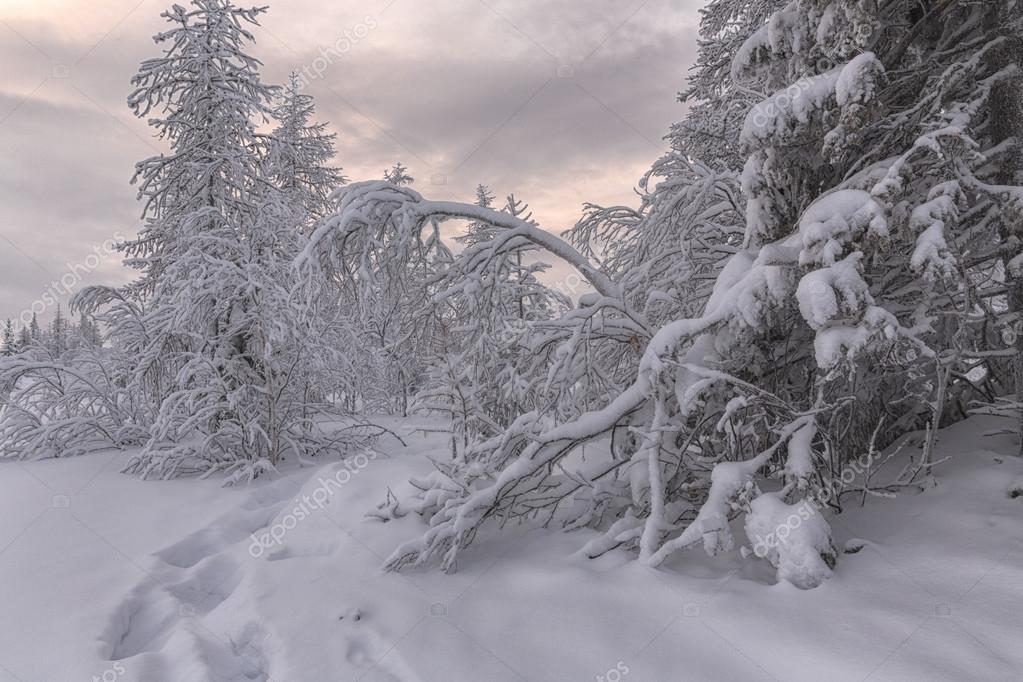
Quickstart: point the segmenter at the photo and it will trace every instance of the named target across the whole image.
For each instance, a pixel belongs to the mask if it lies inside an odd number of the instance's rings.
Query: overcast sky
[[[280,84],[292,68],[304,73],[320,115],[338,134],[338,162],[351,179],[376,178],[397,159],[409,167],[418,190],[430,198],[471,200],[476,183],[488,184],[500,198],[512,192],[529,203],[541,225],[557,233],[575,222],[583,202],[635,204],[633,189],[638,178],[665,147],[662,137],[683,112],[675,98],[694,55],[699,0],[445,0],[436,3],[418,0],[271,0],[251,52],[264,62],[264,80]],[[131,236],[139,227],[139,207],[129,181],[135,161],[162,150],[143,121],[135,120],[125,103],[138,62],[160,53],[150,37],[167,26],[158,15],[171,3],[163,0],[0,0],[0,317],[15,318],[46,294],[97,282],[120,283],[131,277],[108,248],[110,239]]]

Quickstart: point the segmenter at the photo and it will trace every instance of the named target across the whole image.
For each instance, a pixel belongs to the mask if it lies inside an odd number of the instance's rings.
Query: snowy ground
[[[641,567],[622,552],[593,562],[573,555],[587,535],[512,531],[467,551],[456,574],[383,574],[378,567],[392,548],[423,530],[416,517],[380,524],[362,518],[390,486],[401,495],[408,491],[407,477],[429,471],[428,455],[443,457],[445,437],[414,430],[425,422],[410,420],[397,426],[410,445],[404,449],[392,438],[380,445],[387,455],[352,463],[344,474],[337,463],[299,470],[250,488],[222,489],[216,481],[143,482],[117,473],[125,453],[99,454],[68,460],[0,464],[0,680],[58,682],[79,680],[158,681],[250,680],[284,682],[370,680],[422,681],[707,680],[1021,680],[1023,672],[1023,496],[1010,498],[1012,483],[1023,487],[1023,463],[1005,438],[981,438],[992,422],[961,424],[941,434],[943,454],[955,456],[939,470],[939,486],[921,494],[904,493],[831,518],[840,546],[853,537],[866,541],[862,551],[842,556],[834,577],[817,590],[805,591],[774,581],[768,566],[735,552],[713,559],[691,550],[657,571]],[[279,536],[266,547],[253,543],[251,533]]]

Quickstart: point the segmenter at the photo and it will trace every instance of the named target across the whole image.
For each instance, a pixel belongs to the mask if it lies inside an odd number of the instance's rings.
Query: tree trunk
[[[1013,139],[1014,151],[1005,155],[1007,161],[1000,170],[998,181],[1002,184],[1012,184],[1022,164],[1023,146],[1020,142],[1023,137],[1023,78],[1017,76],[1011,79],[1000,81],[993,86],[990,97],[990,117],[993,142],[997,144]],[[1019,67],[1023,61],[1023,37],[1006,33],[1010,13],[1019,13],[1021,9],[1001,2],[997,11],[992,11],[988,18],[993,32],[1003,34],[1004,44],[991,52],[992,65],[998,69],[1014,63]],[[1010,312],[1016,317],[1014,346],[1013,375],[1016,401],[1023,406],[1023,277],[1007,272],[1007,279],[1011,287],[1009,298]],[[1016,223],[1002,225],[1006,238],[1023,239],[1023,225]],[[1020,448],[1019,453],[1023,457],[1023,407],[1021,407],[1018,418]],[[1007,258],[1017,255],[1012,253]]]

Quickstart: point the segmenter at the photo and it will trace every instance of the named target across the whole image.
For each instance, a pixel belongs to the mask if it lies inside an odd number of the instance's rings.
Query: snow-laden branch
[[[397,187],[385,181],[370,181],[350,184],[338,192],[339,208],[334,215],[321,222],[312,234],[305,249],[295,263],[301,268],[313,261],[316,253],[324,250],[327,242],[332,239],[343,248],[348,239],[358,231],[375,228],[390,222],[402,229],[395,237],[399,244],[406,245],[418,238],[424,226],[432,221],[460,219],[482,223],[503,230],[495,239],[500,244],[519,239],[525,240],[561,259],[576,269],[596,291],[606,297],[622,300],[620,288],[568,242],[528,221],[508,213],[466,203],[426,200],[417,192],[407,187]]]

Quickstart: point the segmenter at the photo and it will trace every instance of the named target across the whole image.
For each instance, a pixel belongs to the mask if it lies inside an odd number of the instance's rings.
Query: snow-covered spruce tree
[[[45,344],[47,348],[52,355],[59,355],[66,351],[69,343],[69,330],[68,321],[63,312],[61,304],[58,304],[54,317],[45,336]]]
[[[146,118],[170,148],[170,153],[144,159],[136,165],[133,182],[137,183],[144,224],[137,238],[120,245],[126,264],[140,271],[138,279],[123,292],[135,300],[146,333],[130,334],[131,341],[140,345],[126,349],[139,355],[135,386],[156,406],[171,392],[185,353],[204,345],[203,334],[217,332],[217,320],[208,320],[177,335],[173,327],[182,325],[176,310],[188,308],[172,301],[176,295],[189,296],[184,286],[193,275],[181,267],[182,256],[199,248],[195,236],[220,228],[229,230],[256,214],[253,193],[260,171],[257,153],[260,142],[254,131],[252,117],[265,115],[273,90],[259,81],[258,62],[243,51],[245,43],[254,39],[245,26],[253,24],[261,10],[241,9],[220,0],[193,2],[190,10],[177,4],[161,15],[173,28],[154,37],[155,43],[165,46],[163,56],[144,61],[131,81],[135,88],[127,102],[137,116]]]
[[[76,331],[75,344],[78,346],[97,347],[102,344],[102,339],[100,330],[96,320],[83,311],[80,311],[79,320],[76,326]]]
[[[766,533],[801,509],[809,516],[786,539],[762,554],[778,568],[780,577],[809,588],[828,576],[835,554],[819,505],[838,501],[849,461],[926,424],[940,424],[940,408],[967,361],[996,372],[989,325],[997,320],[997,296],[1009,293],[998,281],[1018,252],[1018,153],[1019,9],[1015,4],[895,1],[882,4],[796,0],[785,5],[714,2],[704,21],[730,20],[708,29],[690,98],[707,104],[673,131],[676,153],[660,163],[662,181],[638,212],[593,210],[574,234],[634,235],[630,245],[610,236],[600,246],[615,250],[622,270],[590,265],[587,252],[516,225],[492,241],[527,239],[569,259],[598,291],[581,302],[581,309],[598,318],[606,336],[639,346],[633,376],[600,407],[565,421],[526,417],[488,445],[503,468],[491,484],[471,488],[435,477],[417,509],[431,518],[428,533],[394,552],[387,565],[395,569],[439,560],[448,571],[488,521],[558,518],[569,527],[592,526],[602,531],[585,549],[592,557],[616,547],[634,547],[642,560],[656,566],[677,551],[701,543],[710,554],[733,547],[732,520],[744,514],[748,536]],[[405,226],[404,239],[439,217],[464,217],[500,225],[502,219],[485,210],[366,187],[357,187],[331,225],[344,232],[369,217]],[[721,119],[711,109],[744,111],[738,147],[700,164],[686,150],[710,151]],[[582,463],[570,456],[585,442],[613,434],[610,459]],[[675,200],[701,181],[717,201],[695,205]],[[628,259],[645,242],[664,269],[643,268]],[[717,58],[706,53],[714,35],[742,27]],[[699,78],[727,66],[729,77],[719,90],[701,88]],[[659,229],[668,239],[644,241]],[[694,235],[705,242],[685,252]]]
[[[11,356],[17,352],[17,344],[16,337],[12,321],[9,318],[5,320],[3,332],[2,343],[0,346],[0,352],[5,356]]]
[[[292,72],[287,85],[278,92],[272,114],[278,125],[264,141],[264,172],[266,178],[279,193],[276,206],[284,212],[274,218],[283,226],[296,227],[306,236],[315,223],[331,212],[331,195],[347,181],[340,168],[334,166],[336,134],[327,132],[327,124],[313,120],[315,109],[313,96],[302,93],[298,73]],[[314,287],[317,298],[306,314],[315,316],[316,345],[320,347],[319,355],[309,360],[317,369],[307,373],[306,396],[312,400],[327,400],[354,413],[356,405],[350,400],[358,393],[362,378],[358,369],[361,344],[349,300],[338,298],[336,289],[320,281]],[[294,251],[282,252],[282,258],[294,257]],[[292,249],[301,249],[300,241],[291,242]]]
[[[296,290],[289,266],[304,241],[301,230],[311,208],[305,200],[316,195],[305,181],[332,175],[322,166],[325,140],[318,140],[315,156],[307,150],[289,158],[304,169],[284,168],[284,149],[310,130],[299,130],[309,112],[307,100],[297,104],[301,111],[288,121],[285,141],[266,140],[256,133],[257,122],[267,120],[276,90],[260,82],[258,61],[244,50],[253,37],[246,26],[255,24],[262,9],[240,9],[226,0],[194,0],[192,10],[177,6],[162,14],[174,28],[156,36],[156,42],[168,45],[163,56],[142,63],[129,103],[138,116],[145,116],[169,145],[172,153],[141,161],[136,172],[146,225],[137,239],[124,246],[130,262],[143,272],[133,291],[147,302],[143,322],[146,333],[135,374],[136,383],[156,389],[151,398],[159,407],[148,443],[126,469],[144,476],[168,477],[182,474],[227,472],[229,481],[252,477],[274,466],[286,452],[299,457],[317,451],[325,442],[315,434],[308,407],[310,383],[336,351],[322,348],[318,299]]]
[[[31,344],[38,344],[42,342],[43,335],[40,326],[39,326],[37,314],[33,312],[30,322],[27,328],[28,332],[28,337]]]
[[[1023,181],[1023,77],[1019,72],[1023,43],[1019,31],[1023,7],[1017,2],[995,2],[985,20],[987,29],[1001,39],[990,45],[981,58],[987,70],[1002,69],[986,84],[990,103],[987,112],[985,148],[979,149],[987,163],[980,178],[970,178],[962,190],[972,199],[976,195],[980,205],[971,212],[970,221],[985,248],[975,249],[957,261],[957,280],[967,293],[966,303],[976,305],[984,312],[974,320],[979,338],[977,346],[962,353],[967,366],[959,370],[959,384],[969,388],[953,392],[950,398],[960,413],[964,410],[965,397],[974,397],[980,407],[972,411],[992,413],[1013,418],[1023,454],[1023,325],[1019,322],[1023,309],[1023,275],[1019,228],[1023,198],[1018,187]],[[929,212],[935,220],[942,218],[940,210]]]
[[[487,240],[492,228],[488,225],[475,221],[470,221],[467,225],[463,234],[455,237],[456,241],[467,246],[471,246]],[[475,190],[475,205],[485,208],[492,208],[495,196],[486,185],[480,183]],[[514,216],[521,210],[521,202],[516,202]],[[506,206],[506,210],[510,207],[514,196],[510,196]]]
[[[135,88],[127,101],[138,117],[146,117],[172,151],[139,162],[135,175],[145,223],[138,237],[122,246],[129,264],[142,271],[133,289],[148,302],[145,319],[147,336],[136,371],[137,385],[152,385],[157,391],[150,399],[160,406],[159,425],[143,453],[128,468],[148,476],[200,472],[247,457],[233,448],[245,448],[255,436],[238,434],[239,416],[229,403],[234,390],[247,385],[244,330],[236,323],[245,305],[227,293],[230,285],[239,285],[241,239],[255,224],[262,190],[259,145],[253,118],[267,115],[274,90],[260,82],[258,61],[243,50],[254,37],[244,25],[254,25],[261,10],[239,8],[224,0],[196,0],[190,9],[176,5],[161,15],[173,26],[153,39],[165,47],[163,56],[144,61],[132,82]]]
[[[32,345],[32,340],[28,326],[23,326],[19,331],[17,337],[17,345],[19,353]]]
[[[745,161],[745,153],[735,133],[742,125],[749,108],[747,94],[733,83],[731,76],[731,61],[751,34],[767,24],[776,11],[787,5],[789,0],[709,0],[700,11],[701,21],[698,42],[699,50],[685,90],[679,94],[679,101],[691,103],[685,119],[673,125],[669,137],[675,150],[718,170],[741,168]]]
[[[333,139],[311,120],[311,101],[292,90],[276,110],[281,119],[276,135],[259,135],[255,127],[268,121],[276,90],[259,81],[259,62],[245,52],[261,9],[242,9],[225,0],[194,0],[188,8],[176,5],[162,15],[173,27],[155,38],[165,49],[162,56],[142,63],[128,102],[138,116],[147,118],[171,151],[138,163],[135,178],[143,204],[144,227],[138,238],[121,245],[129,263],[142,272],[136,282],[125,288],[94,287],[82,291],[73,302],[84,318],[93,317],[108,331],[106,345],[84,343],[67,353],[46,353],[35,319],[28,331],[33,346],[13,363],[0,367],[6,405],[0,415],[0,446],[5,456],[49,456],[138,441],[141,433],[148,437],[141,453],[127,468],[148,477],[226,471],[230,481],[257,475],[288,454],[300,457],[347,444],[347,436],[328,438],[316,429],[316,412],[354,372],[341,353],[349,346],[343,313],[322,283],[296,284],[290,265],[305,243],[304,229],[326,210],[326,183],[342,180],[329,165]]]
[[[397,186],[407,186],[413,184],[415,179],[408,173],[408,169],[399,160],[391,168],[384,171],[383,178],[388,182]]]
[[[335,155],[335,134],[326,132],[327,124],[313,121],[315,106],[313,96],[302,93],[298,72],[291,72],[288,83],[277,95],[272,114],[278,125],[267,140],[266,171],[269,180],[285,194],[285,202],[300,208],[305,215],[301,217],[306,231],[313,222],[330,213],[329,196],[346,181],[340,169],[332,166]]]

